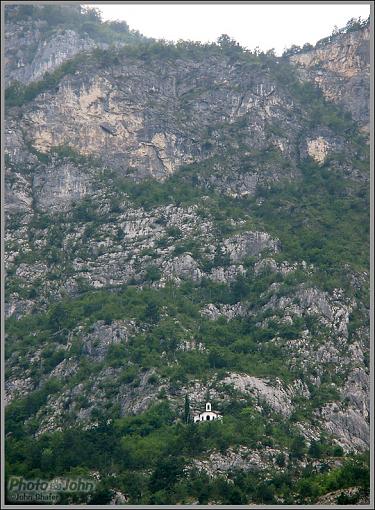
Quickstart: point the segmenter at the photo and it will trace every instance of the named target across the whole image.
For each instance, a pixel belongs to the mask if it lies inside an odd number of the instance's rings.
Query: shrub
[[[154,282],[160,280],[161,276],[161,272],[159,268],[157,266],[151,265],[146,268],[146,273],[145,277],[146,281],[149,281]]]

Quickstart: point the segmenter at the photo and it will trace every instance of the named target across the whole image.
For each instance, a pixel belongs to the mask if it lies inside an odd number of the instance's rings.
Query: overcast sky
[[[336,2],[330,5],[318,4],[309,5],[297,4],[232,4],[198,4],[193,5],[175,4],[105,4],[96,1],[94,6],[100,10],[104,20],[125,20],[132,29],[139,30],[143,35],[159,39],[174,40],[182,39],[206,42],[215,41],[223,33],[227,34],[245,47],[253,49],[257,46],[264,51],[274,48],[277,54],[281,54],[283,50],[293,44],[302,45],[307,42],[314,44],[320,39],[330,34],[335,26],[342,27],[352,17],[366,19],[370,12],[370,5],[357,3],[343,4]]]

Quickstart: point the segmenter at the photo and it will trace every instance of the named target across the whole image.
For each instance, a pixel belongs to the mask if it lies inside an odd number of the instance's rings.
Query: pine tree
[[[191,421],[190,408],[190,403],[188,395],[186,393],[185,398],[185,402],[184,415],[184,419],[185,423],[189,423]]]

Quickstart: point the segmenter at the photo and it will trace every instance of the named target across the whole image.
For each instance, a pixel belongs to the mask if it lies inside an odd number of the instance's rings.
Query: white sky
[[[227,34],[245,47],[253,49],[257,46],[264,51],[273,48],[280,54],[293,44],[302,45],[307,42],[314,45],[318,40],[331,34],[335,25],[342,28],[351,17],[366,19],[370,12],[370,5],[361,3],[343,4],[338,3],[305,5],[296,3],[290,4],[213,4],[215,3],[190,5],[178,4],[158,4],[154,2],[150,4],[104,4],[100,1],[90,5],[101,10],[103,20],[125,20],[132,29],[139,30],[144,36],[176,41],[180,39],[208,42],[213,42],[223,33]]]

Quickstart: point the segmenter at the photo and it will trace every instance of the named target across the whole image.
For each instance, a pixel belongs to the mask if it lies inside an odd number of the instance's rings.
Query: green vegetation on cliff
[[[108,504],[119,490],[130,504],[313,504],[329,492],[340,491],[337,503],[356,503],[369,495],[369,460],[364,453],[367,412],[363,411],[368,373],[369,239],[368,149],[366,137],[348,112],[325,99],[318,88],[299,79],[292,64],[270,52],[248,51],[224,34],[213,44],[146,40],[123,23],[103,23],[97,13],[77,6],[6,6],[6,23],[39,23],[46,37],[67,28],[112,47],[80,54],[28,85],[12,84],[5,92],[7,114],[15,136],[6,158],[9,209],[7,213],[7,299],[6,348],[8,392],[12,399],[6,410],[6,476],[51,479],[60,476],[100,476],[95,494],[62,497],[61,503]],[[87,144],[98,151],[87,157],[75,143],[86,124],[60,143],[51,133],[51,146],[35,143],[32,122],[17,130],[26,115],[50,115],[43,108],[44,97],[57,98],[61,82],[76,83],[77,104],[84,79],[97,73],[108,86],[79,115],[95,118],[94,137],[104,136],[101,118],[116,112],[127,132],[117,138],[126,147]],[[127,110],[132,95],[110,96],[132,65],[137,74],[129,74],[129,91],[141,89],[148,101],[135,105],[139,118]],[[222,421],[194,424],[189,419],[206,399],[224,416]],[[155,94],[149,88],[147,69],[172,73]],[[325,139],[328,152],[321,161],[310,158],[309,143]],[[164,173],[166,159],[186,162]],[[204,115],[217,107],[219,113],[211,117]],[[64,125],[56,111],[52,121]],[[183,83],[197,78],[198,87]],[[347,25],[346,33],[355,29],[355,22]],[[184,73],[189,65],[193,70],[187,79]],[[355,495],[344,491],[356,487]]]

